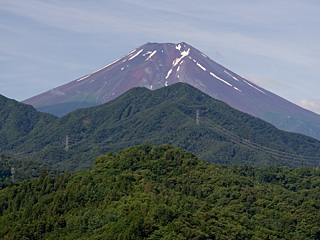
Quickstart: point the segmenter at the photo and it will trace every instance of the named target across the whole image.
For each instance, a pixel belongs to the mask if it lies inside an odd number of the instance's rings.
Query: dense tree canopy
[[[76,173],[72,175],[68,173],[54,177],[43,172],[39,178],[24,181],[0,191],[0,239],[6,239],[304,239],[320,239],[320,168],[311,169],[303,167],[295,169],[281,168],[274,165],[261,167],[239,166],[221,166],[200,161],[192,154],[168,145],[156,146],[146,144],[129,148],[118,153],[110,152],[96,159],[93,169]]]
[[[193,87],[183,83],[179,83],[154,91],[143,88],[132,89],[116,99],[100,106],[84,109],[80,109],[58,119],[53,119],[48,125],[36,124],[28,134],[8,143],[4,149],[11,154],[21,154],[59,169],[72,171],[86,169],[93,166],[93,159],[109,151],[118,151],[125,148],[147,142],[154,145],[170,144],[193,153],[205,161],[223,164],[246,164],[256,166],[275,164],[282,166],[296,167],[300,166],[317,167],[320,162],[320,142],[312,138],[297,134],[281,131],[266,122],[236,110],[224,103],[212,98]],[[68,135],[69,151],[65,151],[66,139]],[[18,127],[12,119],[12,131]],[[196,119],[197,110],[199,114],[198,125]],[[8,133],[10,128],[6,128]],[[46,115],[40,117],[49,117]]]
[[[12,174],[11,169],[14,168],[14,180],[16,183],[26,179],[29,179],[37,177],[44,171],[54,175],[56,171],[55,171],[50,167],[44,164],[35,161],[24,159],[17,159],[4,154],[0,154],[0,189],[4,188],[12,184],[13,179],[12,178]]]
[[[5,97],[1,95],[0,96],[0,151],[9,145],[15,145],[15,142],[21,138],[26,136],[30,133],[36,128],[44,128],[49,123],[58,118],[50,114],[45,113],[41,113],[35,110],[32,106],[20,103],[14,100]]]

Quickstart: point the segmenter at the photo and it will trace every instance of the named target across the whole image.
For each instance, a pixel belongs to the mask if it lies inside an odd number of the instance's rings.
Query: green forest
[[[180,83],[153,91],[143,88],[134,88],[114,100],[99,106],[74,111],[61,118],[37,111],[32,107],[0,96],[0,239],[205,239],[320,239],[320,141],[303,135],[282,131],[259,119],[238,111],[186,84]],[[14,183],[12,177],[11,168],[15,168]]]
[[[315,167],[319,165],[320,157],[320,142],[315,139],[299,134],[282,131],[262,120],[236,110],[224,103],[210,97],[192,86],[182,83],[178,83],[173,85],[153,91],[143,88],[134,88],[112,101],[102,105],[90,108],[79,109],[61,118],[56,118],[51,115],[38,112],[31,107],[11,100],[2,101],[3,107],[0,111],[0,135],[4,137],[0,141],[2,152],[12,155],[17,158],[31,159],[61,170],[76,171],[87,169],[93,166],[93,159],[109,151],[118,151],[134,145],[139,145],[147,142],[154,145],[169,144],[194,153],[202,160],[219,164],[245,164],[255,166],[259,166],[276,164],[280,166],[296,167],[300,166]],[[196,112],[199,112],[198,125],[196,121]],[[68,138],[68,151],[65,150],[67,136]]]
[[[50,175],[54,175],[56,171],[52,168],[49,166],[35,161],[24,159],[17,159],[10,156],[4,154],[0,154],[0,189],[2,189],[12,184],[12,177],[11,168],[14,168],[14,181],[16,182],[20,182],[25,179],[29,179],[37,177],[39,177],[42,171],[52,174]]]
[[[169,145],[154,145],[144,144],[116,152],[110,152],[95,159],[93,168],[72,174],[70,173],[52,175],[44,171],[37,178],[20,182],[0,190],[0,239],[7,239],[210,239],[320,239],[320,168],[312,168],[300,167],[295,169],[273,165],[260,167],[237,165],[228,166],[212,164],[200,160],[193,154]]]

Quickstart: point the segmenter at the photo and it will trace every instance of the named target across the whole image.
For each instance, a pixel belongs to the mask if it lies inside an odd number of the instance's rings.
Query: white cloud
[[[64,1],[56,1],[51,3],[37,0],[22,1],[14,0],[8,1],[1,1],[0,10],[12,13],[38,22],[53,27],[76,32],[91,33],[103,32],[106,28],[109,30],[115,29],[119,26],[128,24],[131,22],[113,13],[106,8],[106,6],[101,6],[101,9],[92,7],[96,4],[82,5],[84,4],[68,4]],[[107,12],[102,11],[102,9],[106,10]]]
[[[304,108],[314,112],[318,114],[320,114],[320,101],[319,99],[313,100],[305,99],[301,99],[296,101],[296,104]]]
[[[63,96],[66,94],[59,89],[57,88],[52,90],[49,92],[53,95],[59,96]]]

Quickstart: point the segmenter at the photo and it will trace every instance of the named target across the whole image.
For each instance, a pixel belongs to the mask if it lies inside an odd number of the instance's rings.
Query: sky
[[[156,1],[146,0],[67,0],[0,0],[0,95],[21,101],[84,76],[110,63],[147,42],[170,43],[186,42],[204,53],[212,59],[238,74],[266,89],[290,101],[320,114],[320,0],[314,0],[161,0]]]

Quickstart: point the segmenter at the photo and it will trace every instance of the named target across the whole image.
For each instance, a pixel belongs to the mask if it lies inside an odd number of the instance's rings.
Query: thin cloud
[[[50,91],[51,94],[57,96],[64,96],[65,94],[65,93],[58,89],[54,89]]]
[[[320,99],[313,100],[305,99],[300,99],[296,101],[296,104],[304,108],[314,112],[318,114],[320,114]]]
[[[320,63],[317,27],[320,23],[318,15],[320,11],[320,3],[313,1],[288,0],[278,1],[273,0],[267,1],[238,0],[220,1],[203,0],[199,2],[188,0],[164,1],[134,0],[104,1],[91,2],[83,1],[68,1],[56,0],[52,1],[32,0],[27,1],[13,0],[0,0],[0,10],[3,20],[0,26],[2,38],[0,42],[0,52],[14,62],[22,63],[18,70],[27,77],[33,76],[32,68],[29,72],[24,70],[23,65],[42,66],[37,69],[47,78],[46,72],[54,67],[56,71],[71,71],[79,69],[92,68],[89,72],[95,68],[95,63],[84,60],[83,56],[95,56],[95,59],[105,59],[100,55],[105,54],[106,63],[111,62],[123,54],[149,41],[162,42],[178,42],[185,41],[202,51],[211,58],[219,57],[233,68],[235,64],[231,58],[245,60],[237,65],[239,69],[246,64],[258,69],[257,62],[251,59],[261,60],[261,65],[272,62],[279,68],[275,71],[281,71],[280,67],[288,67],[282,71],[287,71],[291,84],[295,83],[296,89],[300,80],[299,76],[307,77],[310,84],[312,76],[320,75],[319,67]],[[281,88],[278,83],[260,80],[259,85],[269,86]],[[286,73],[275,76],[285,81]],[[83,55],[73,54],[79,50]]]
[[[107,30],[112,30],[112,27],[129,24],[130,22],[114,14],[100,12],[96,9],[90,8],[88,5],[84,6],[78,4],[71,6],[62,1],[61,2],[49,3],[37,0],[25,1],[10,0],[2,3],[0,7],[2,11],[10,12],[20,16],[25,17],[49,26],[76,32],[84,32],[93,33],[98,31],[102,32],[104,28],[110,28]]]
[[[201,0],[201,4],[195,1],[179,0],[174,1],[168,0],[164,0],[160,2],[144,0],[124,0],[122,1],[154,12],[168,13],[179,16],[183,16],[205,20],[210,20],[213,24],[213,19],[219,23],[223,22],[224,24],[229,23],[236,24],[237,26],[244,25],[258,25],[265,24],[273,26],[278,23],[285,24],[289,24],[298,23],[302,24],[306,21],[314,21],[320,9],[320,4],[316,2],[312,2],[296,0],[284,0],[280,2],[276,0],[264,1],[258,1],[246,0],[242,1],[234,0],[229,0],[227,5],[224,1]],[[310,13],[302,18],[296,18],[303,11]],[[203,14],[199,14],[200,11]]]
[[[290,32],[284,32],[280,29],[290,29],[294,22],[303,29],[310,28],[310,33],[314,33],[314,28],[318,26],[320,20],[314,21],[314,16],[318,16],[320,9],[320,4],[292,0],[288,1],[259,1],[255,2],[249,1],[230,1],[226,4],[218,1],[212,4],[212,1],[204,1],[200,4],[189,1],[165,1],[160,4],[154,1],[136,0],[127,0],[126,2],[148,9],[156,15],[157,12],[162,13],[160,19],[165,18],[167,13],[171,18],[166,18],[168,29],[173,29],[175,31],[161,32],[161,35],[168,35],[172,37],[182,37],[193,40],[196,42],[203,42],[207,45],[211,43],[213,47],[226,48],[236,52],[242,52],[257,55],[295,64],[307,66],[315,66],[320,64],[318,56],[313,56],[314,50],[307,45],[294,43],[286,38],[286,35],[290,35]],[[302,9],[310,14],[298,18],[295,16],[299,15]],[[156,31],[162,31],[159,27],[153,28],[158,30]],[[294,35],[298,29],[293,29]],[[302,30],[299,38],[303,37]],[[275,32],[275,34],[270,34],[270,32]],[[267,31],[263,30],[267,27]]]
[[[120,11],[116,12],[111,11],[106,8],[102,11],[87,5],[75,5],[71,6],[63,2],[55,2],[54,4],[36,0],[25,2],[11,0],[1,5],[0,9],[14,13],[46,24],[52,27],[91,34],[103,33],[106,37],[112,32],[117,32],[122,34],[139,32],[141,40],[150,38],[157,39],[177,39],[194,42],[203,42],[208,45],[219,46],[218,48],[226,48],[236,52],[243,52],[266,57],[299,65],[314,66],[320,64],[318,59],[308,54],[310,52],[307,47],[297,46],[290,43],[263,37],[256,36],[249,32],[244,32],[236,31],[233,27],[229,30],[224,30],[214,24],[214,29],[209,28],[211,24],[200,25],[210,18],[210,23],[221,22],[225,25],[231,23],[235,26],[243,26],[248,24],[248,17],[257,19],[254,21],[249,20],[249,22],[255,22],[271,10],[270,8],[276,4],[274,2],[270,4],[262,3],[253,5],[247,1],[242,4],[235,2],[227,7],[217,4],[218,5],[207,4],[206,7],[192,2],[183,2],[171,3],[169,8],[162,4],[145,1],[125,1],[125,3],[141,8],[139,12],[146,15],[143,17],[137,17],[138,14],[134,14],[127,11],[128,16]],[[224,17],[215,17],[215,14],[199,14],[199,11],[204,9],[207,8]],[[280,16],[278,9],[283,9],[283,5],[271,11],[274,15]],[[183,16],[183,21],[179,21],[179,16]],[[282,18],[276,20],[281,22],[286,18]],[[273,19],[267,17],[266,22]],[[239,7],[244,10],[239,12]],[[148,9],[154,10],[148,13]],[[153,15],[153,18],[145,19]],[[195,12],[194,9],[200,10]]]

